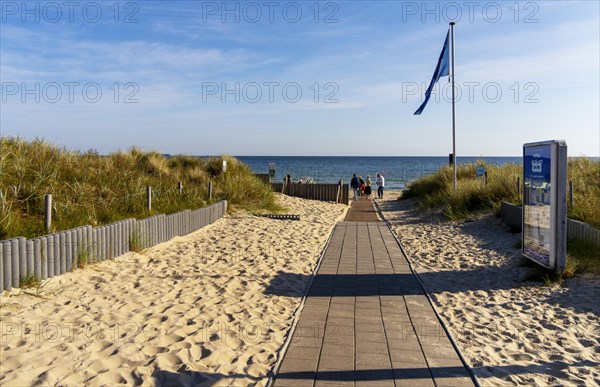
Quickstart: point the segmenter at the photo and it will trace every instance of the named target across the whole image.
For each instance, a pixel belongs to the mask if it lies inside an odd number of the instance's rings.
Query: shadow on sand
[[[310,371],[286,372],[277,374],[276,378],[281,380],[316,379],[326,381],[352,381],[356,380],[369,381],[377,381],[399,379],[424,379],[450,377],[470,377],[463,367],[432,367],[430,368],[410,368],[378,369],[337,371],[335,370],[314,372]],[[511,375],[528,374],[547,375],[551,377],[565,378],[569,367],[599,367],[600,363],[586,360],[574,363],[557,362],[542,362],[534,364],[526,365],[482,366],[473,369],[478,378],[483,379],[490,377],[503,378]],[[211,386],[219,382],[229,379],[229,384],[236,385],[234,380],[249,379],[257,382],[263,379],[240,373],[226,375],[219,373],[188,371],[183,370],[175,372],[162,370],[156,370],[152,375],[161,386]]]

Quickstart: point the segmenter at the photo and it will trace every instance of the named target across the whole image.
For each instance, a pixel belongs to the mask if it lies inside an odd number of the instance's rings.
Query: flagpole
[[[451,46],[451,69],[452,91],[452,126],[453,148],[453,180],[454,194],[457,190],[457,170],[456,163],[457,165],[456,151],[455,128],[455,63],[455,55],[454,28],[455,22],[450,22]]]

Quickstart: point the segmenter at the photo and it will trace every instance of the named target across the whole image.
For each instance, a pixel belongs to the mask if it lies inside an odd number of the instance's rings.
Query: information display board
[[[566,183],[567,161],[567,147],[564,141],[553,140],[526,144],[523,147],[523,184],[522,249],[523,255],[541,265],[550,269],[561,269],[565,267],[566,261]]]

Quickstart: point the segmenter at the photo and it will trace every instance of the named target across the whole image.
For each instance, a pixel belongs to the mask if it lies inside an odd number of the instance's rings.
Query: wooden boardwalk
[[[350,210],[346,213],[345,221],[364,222],[378,222],[379,220],[376,212],[373,205],[372,201],[362,197],[355,201],[351,201],[351,205]]]
[[[407,260],[388,227],[381,222],[344,222],[336,225],[317,273],[309,289],[301,315],[274,379],[274,386],[472,386],[473,382],[446,334],[417,279],[412,273]]]

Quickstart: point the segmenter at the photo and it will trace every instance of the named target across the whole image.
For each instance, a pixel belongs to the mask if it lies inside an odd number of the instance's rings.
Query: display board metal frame
[[[549,269],[558,270],[563,269],[566,265],[566,242],[567,208],[566,188],[567,172],[567,146],[564,140],[552,140],[523,144],[523,184],[522,189],[523,195],[522,228],[522,252],[525,257]]]

